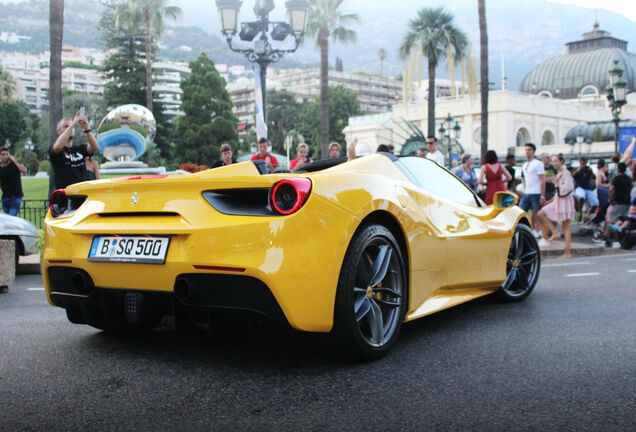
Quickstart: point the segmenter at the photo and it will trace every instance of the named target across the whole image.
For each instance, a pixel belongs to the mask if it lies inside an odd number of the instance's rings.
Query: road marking
[[[623,258],[622,261],[636,261],[636,258]]]
[[[46,290],[42,287],[30,287],[32,288],[27,288],[27,291],[42,291]]]
[[[628,273],[636,273],[636,270],[632,269],[633,270],[628,270]]]
[[[553,267],[574,266],[579,265],[587,265],[592,264],[589,262],[584,261],[580,262],[567,262],[548,264],[544,264],[541,266],[542,268]]]
[[[591,276],[597,276],[601,274],[597,272],[592,272],[590,273],[584,273],[566,274],[563,276],[568,277],[574,277]]]

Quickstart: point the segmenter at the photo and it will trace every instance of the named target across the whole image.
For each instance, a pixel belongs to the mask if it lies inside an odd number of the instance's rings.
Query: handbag
[[[560,189],[557,185],[556,190],[556,191],[559,197],[566,197],[572,193],[572,190],[564,194],[561,194]]]

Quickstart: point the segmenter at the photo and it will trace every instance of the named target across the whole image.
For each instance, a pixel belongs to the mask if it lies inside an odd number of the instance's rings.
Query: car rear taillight
[[[51,195],[49,200],[50,204],[50,208],[51,214],[54,218],[66,212],[69,206],[68,198],[66,195],[65,189],[59,189],[54,191]]]
[[[312,184],[311,180],[307,178],[292,178],[290,179],[285,179],[276,183],[273,187],[270,196],[270,202],[272,209],[280,214],[285,215],[293,214],[302,207],[310,195]]]

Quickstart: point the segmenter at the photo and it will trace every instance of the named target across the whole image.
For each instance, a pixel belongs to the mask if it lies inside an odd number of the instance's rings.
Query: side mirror
[[[511,192],[507,191],[500,191],[495,193],[493,200],[494,207],[499,210],[502,210],[516,205],[519,199],[517,195]]]

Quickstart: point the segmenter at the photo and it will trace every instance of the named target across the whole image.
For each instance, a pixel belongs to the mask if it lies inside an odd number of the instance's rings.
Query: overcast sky
[[[614,11],[620,13],[633,21],[636,21],[636,1],[632,0],[604,0],[600,3],[599,0],[549,0],[549,1],[561,3],[578,5],[584,7],[598,9],[604,9]],[[602,6],[598,5],[602,2]]]

